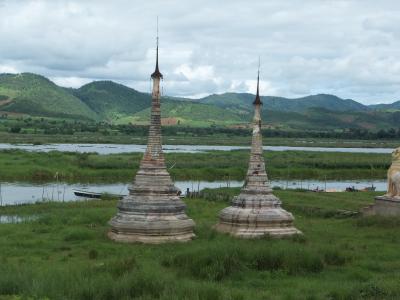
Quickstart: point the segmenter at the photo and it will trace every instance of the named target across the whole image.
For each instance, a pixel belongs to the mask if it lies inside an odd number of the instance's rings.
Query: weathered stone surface
[[[364,216],[378,215],[385,216],[400,216],[400,198],[396,198],[385,196],[379,196],[375,197],[375,203],[367,207],[363,208],[362,212]]]
[[[375,202],[371,205],[362,209],[363,216],[377,215],[388,216],[400,216],[400,147],[392,151],[392,163],[389,169],[387,174],[388,182],[388,190],[386,194],[382,196],[375,197]]]
[[[231,206],[222,210],[219,215],[219,222],[216,226],[216,230],[227,233],[240,238],[257,238],[265,236],[279,237],[288,236],[302,233],[293,226],[293,215],[281,208],[281,200],[272,194],[272,190],[269,184],[263,156],[261,128],[261,119],[260,112],[262,103],[259,96],[258,82],[257,85],[257,94],[254,103],[255,109],[255,113],[253,121],[253,131],[250,160],[245,182],[240,194],[232,199]]]
[[[108,234],[109,238],[119,242],[134,242],[151,243],[155,244],[167,242],[184,242],[190,240],[195,236],[193,232],[194,222],[185,213],[185,205],[179,196],[180,190],[174,185],[166,168],[164,156],[162,149],[161,136],[160,91],[159,87],[162,76],[158,68],[158,47],[157,49],[157,56],[156,71],[152,74],[153,84],[151,117],[148,141],[147,147],[138,172],[133,183],[129,188],[129,195],[123,198],[118,205],[118,211],[115,217],[109,222],[111,228]]]
[[[392,163],[389,169],[387,174],[388,182],[388,190],[385,196],[391,198],[398,198],[400,201],[400,147],[399,147],[392,152]]]

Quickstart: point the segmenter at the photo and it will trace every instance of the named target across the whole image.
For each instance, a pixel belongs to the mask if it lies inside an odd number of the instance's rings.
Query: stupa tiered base
[[[369,206],[362,209],[362,214],[365,216],[377,215],[386,216],[400,216],[400,197],[378,196],[376,197],[375,198],[375,203]]]
[[[233,236],[240,238],[259,238],[267,236],[276,237],[284,237],[302,233],[293,226],[293,215],[280,207],[280,200],[272,194],[262,195],[241,194],[233,199],[232,205],[222,210],[219,215],[219,223],[215,226],[219,232],[228,233]]]
[[[150,214],[148,215],[141,215],[119,214],[109,223],[112,227],[108,234],[109,238],[117,242],[136,243],[142,243],[157,244],[169,242],[184,242],[189,241],[194,238],[193,230],[194,222],[185,215],[172,215],[174,216],[159,215],[155,216]]]
[[[156,167],[154,161],[147,162],[145,157],[137,174],[134,183],[129,189],[129,195],[123,198],[118,205],[118,212],[114,218],[110,221],[111,228],[108,234],[110,239],[120,242],[132,242],[151,243],[155,244],[176,241],[183,242],[191,240],[195,236],[193,230],[195,223],[185,213],[186,206],[178,195],[179,189],[175,187],[163,163]]]

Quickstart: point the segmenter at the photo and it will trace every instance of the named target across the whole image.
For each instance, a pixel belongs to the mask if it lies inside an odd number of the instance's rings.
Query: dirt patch
[[[9,116],[10,117],[19,117],[28,116],[27,114],[15,112],[5,111],[0,111],[0,116],[5,115]]]
[[[12,102],[14,100],[12,99],[7,99],[5,100],[0,100],[0,106],[3,106]]]
[[[161,120],[161,124],[164,125],[177,125],[178,123],[178,119],[176,118],[162,118]]]
[[[351,116],[348,115],[344,116],[340,116],[337,118],[344,122],[349,123],[354,122],[354,116]]]
[[[372,129],[376,126],[373,124],[364,122],[360,122],[359,125],[365,129]]]

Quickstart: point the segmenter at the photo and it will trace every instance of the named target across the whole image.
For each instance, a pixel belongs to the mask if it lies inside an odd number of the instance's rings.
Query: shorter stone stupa
[[[264,236],[281,237],[302,233],[294,227],[292,214],[281,208],[281,201],[274,195],[268,181],[263,155],[261,127],[261,107],[262,103],[259,94],[259,73],[258,71],[257,86],[257,94],[254,102],[255,112],[253,122],[253,130],[250,160],[245,182],[243,187],[239,195],[234,197],[230,206],[222,210],[219,215],[219,222],[215,227],[219,232],[228,233],[235,237],[244,238],[259,238]]]
[[[388,189],[386,194],[382,196],[375,197],[375,203],[367,207],[363,208],[362,212],[364,216],[372,215],[391,216],[400,216],[400,147],[392,151],[392,163],[389,169],[387,174],[388,184]]]

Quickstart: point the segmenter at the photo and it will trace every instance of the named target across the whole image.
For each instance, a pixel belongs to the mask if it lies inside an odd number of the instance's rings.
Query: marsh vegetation
[[[136,153],[101,155],[94,153],[80,153],[54,152],[44,153],[28,152],[17,150],[5,150],[0,152],[0,181],[20,180],[33,181],[55,181],[57,173],[57,179],[72,182],[126,182],[130,181],[137,170],[143,153]],[[390,155],[370,153],[344,153],[295,151],[277,152],[265,151],[264,156],[267,163],[269,178],[273,180],[282,179],[311,179],[324,180],[367,179],[384,179],[391,160]],[[166,153],[167,166],[174,180],[244,180],[249,154],[247,150],[239,151],[212,151],[204,153]]]
[[[135,244],[117,244],[107,239],[108,221],[115,213],[116,201],[98,201],[63,203],[48,203],[0,208],[1,215],[37,216],[37,219],[17,224],[1,224],[0,229],[0,294],[5,299],[45,298],[56,299],[268,299],[395,299],[400,297],[398,285],[399,280],[398,245],[400,238],[396,232],[400,225],[399,219],[344,217],[333,214],[339,209],[356,210],[370,203],[375,193],[348,194],[344,193],[321,194],[291,191],[275,191],[284,202],[284,206],[296,215],[296,227],[303,231],[304,235],[285,240],[275,240],[265,239],[249,241],[237,240],[213,231],[212,227],[216,222],[218,211],[228,203],[223,199],[200,198],[188,200],[188,215],[197,221],[196,240],[186,244],[170,244],[154,246]],[[234,189],[223,189],[208,192],[231,196],[239,191]]]

